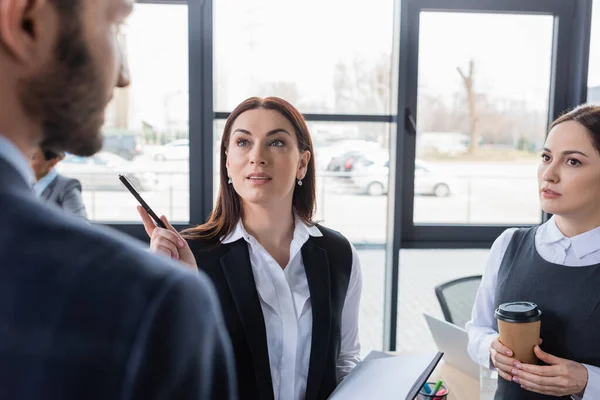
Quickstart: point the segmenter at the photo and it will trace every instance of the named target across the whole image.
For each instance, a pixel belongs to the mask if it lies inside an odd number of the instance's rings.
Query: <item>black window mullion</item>
[[[213,20],[212,16],[213,4],[212,0],[189,2],[189,79],[190,93],[189,97],[190,145],[189,165],[190,211],[190,224],[199,224],[204,221],[212,209],[213,205],[213,74]]]

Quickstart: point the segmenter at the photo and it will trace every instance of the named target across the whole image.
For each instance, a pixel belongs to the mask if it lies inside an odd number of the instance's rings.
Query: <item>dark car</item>
[[[103,147],[103,151],[114,153],[125,159],[130,161],[143,153],[141,139],[137,136],[133,134],[116,134],[112,135],[108,135],[104,137]]]

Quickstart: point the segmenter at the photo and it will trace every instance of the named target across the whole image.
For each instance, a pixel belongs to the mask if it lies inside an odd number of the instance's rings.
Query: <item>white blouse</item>
[[[283,269],[255,238],[248,234],[240,220],[234,231],[221,241],[225,244],[234,242],[242,238],[248,243],[250,260],[264,318],[274,396],[276,400],[301,400],[305,398],[311,347],[312,323],[312,308],[307,278],[301,253],[301,249],[311,236],[318,237],[322,235],[317,227],[308,226],[296,217],[294,234],[290,247],[290,255],[288,265]],[[353,258],[351,274],[346,297],[342,312],[341,331],[341,346],[336,369],[338,382],[346,376],[359,361],[360,346],[358,331],[358,321],[359,307],[362,285],[362,278],[358,256],[355,248],[351,245]]]
[[[498,334],[494,328],[494,303],[498,272],[507,248],[516,229],[512,228],[505,231],[497,238],[491,248],[488,262],[485,268],[481,284],[477,294],[471,320],[466,324],[469,340],[468,351],[471,358],[476,362],[487,367],[493,367],[490,360],[489,347]],[[535,237],[535,246],[537,251],[543,259],[549,262],[570,267],[584,267],[600,263],[600,227],[570,238],[563,235],[556,224],[555,217],[553,217],[537,229]],[[588,369],[588,383],[582,400],[595,399],[600,399],[600,367],[583,364]],[[580,396],[572,396],[573,399],[580,399]]]

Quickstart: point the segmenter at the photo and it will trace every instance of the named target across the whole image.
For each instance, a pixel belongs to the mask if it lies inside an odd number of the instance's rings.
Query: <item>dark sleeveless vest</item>
[[[251,267],[247,242],[241,239],[229,244],[210,243],[194,240],[188,241],[199,268],[211,277],[217,291],[226,323],[233,346],[236,362],[239,398],[251,400],[274,400],[264,319]],[[317,225],[323,237],[310,237],[301,249],[302,256],[309,287],[313,318],[312,339],[306,393],[306,400],[326,400],[337,386],[336,365],[341,343],[341,318],[352,267],[352,251],[349,241],[336,231]]]
[[[537,228],[529,228],[515,231],[501,264],[498,274],[498,281],[495,299],[495,307],[503,303],[515,301],[528,301],[536,303],[542,311],[541,336],[543,340],[542,349],[555,356],[600,367],[600,264],[581,267],[570,267],[545,261],[535,249],[535,235]],[[505,380],[499,377],[495,400],[530,400],[555,399],[559,397],[543,395],[521,389],[520,385]]]

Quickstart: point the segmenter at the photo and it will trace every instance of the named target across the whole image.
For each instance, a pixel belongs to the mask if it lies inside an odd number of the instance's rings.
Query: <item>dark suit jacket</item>
[[[51,400],[166,399],[228,399],[236,397],[232,351],[213,286],[204,275],[191,272],[178,264],[151,254],[137,242],[107,228],[94,227],[39,202],[20,174],[4,160],[0,159],[0,215],[3,227],[0,231],[0,399],[22,400],[45,399]]]
[[[256,400],[269,400],[274,399],[264,319],[250,261],[247,243],[242,239],[229,244],[212,243],[195,240],[187,240],[195,257],[199,268],[211,277],[220,299],[226,323],[233,345],[237,368],[238,390],[241,399]],[[341,342],[341,317],[352,268],[352,251],[349,242],[339,233],[318,225],[323,237],[310,237],[301,250],[310,292],[313,317],[313,328],[306,393],[306,400],[326,400],[337,385],[336,368]]]
[[[82,188],[80,182],[76,179],[68,178],[58,174],[57,176],[42,193],[40,197],[44,202],[55,204],[64,210],[76,216],[87,218],[86,210],[82,200],[81,194]]]

